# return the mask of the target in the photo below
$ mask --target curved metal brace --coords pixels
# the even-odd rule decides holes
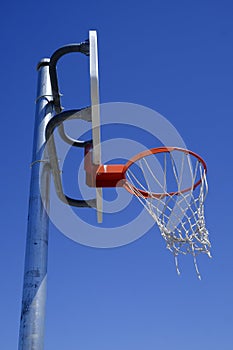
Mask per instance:
[[[83,200],[70,198],[64,194],[58,161],[57,159],[57,155],[55,143],[53,133],[56,127],[59,127],[65,120],[70,119],[80,119],[88,121],[91,117],[91,112],[89,107],[84,109],[72,110],[62,112],[54,116],[48,123],[45,132],[46,144],[47,142],[49,160],[51,165],[51,170],[53,175],[56,192],[60,200],[69,205],[77,207],[96,207],[96,199]],[[89,144],[92,144],[92,140],[82,141],[74,140],[75,141],[71,144],[77,147],[84,147]],[[72,140],[70,137],[69,140]]]
[[[62,184],[58,162],[56,148],[53,135],[55,128],[58,127],[59,134],[64,141],[69,144],[76,147],[84,147],[89,144],[92,144],[92,140],[84,141],[73,139],[66,134],[64,127],[62,123],[68,119],[82,119],[87,121],[91,121],[91,109],[87,108],[62,112],[58,82],[57,72],[56,68],[58,60],[65,55],[74,52],[79,52],[89,56],[89,40],[79,44],[70,44],[60,48],[54,52],[50,59],[49,67],[49,71],[51,83],[54,109],[57,114],[49,121],[46,128],[45,135],[48,147],[48,151],[56,190],[58,197],[64,202],[70,205],[78,207],[96,207],[96,199],[86,200],[73,199],[64,194]]]
[[[63,124],[61,124],[58,128],[58,130],[59,134],[63,141],[72,146],[79,147],[85,147],[85,142],[83,141],[74,139],[67,135],[64,128]]]
[[[60,48],[56,51],[53,54],[50,59],[49,68],[51,83],[52,88],[53,100],[56,113],[60,113],[62,110],[60,99],[60,95],[59,91],[57,74],[56,67],[58,60],[63,56],[69,53],[75,52],[79,52],[89,56],[89,39],[84,42],[79,44],[70,44]]]
[[[69,117],[63,116],[63,113],[65,116],[65,112],[63,112],[62,112],[62,118],[61,117],[61,112],[59,115],[59,119],[58,130],[61,137],[65,142],[75,147],[84,147],[88,144],[92,143],[92,140],[87,141],[83,141],[71,138],[71,137],[66,134],[63,124],[64,121],[68,119],[70,120],[73,119],[79,119],[84,120],[88,122],[91,122],[91,107],[87,107],[79,110],[75,110],[65,111],[71,115],[67,116]],[[64,117],[65,119],[60,122],[60,120]]]

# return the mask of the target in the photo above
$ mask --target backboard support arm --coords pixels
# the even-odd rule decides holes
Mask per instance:
[[[77,207],[89,207],[96,208],[96,199],[89,199],[87,200],[70,198],[64,194],[60,172],[58,160],[54,138],[53,134],[55,129],[61,125],[64,121],[74,119],[80,119],[90,121],[90,108],[84,108],[84,109],[65,111],[62,112],[53,117],[46,126],[45,135],[47,145],[49,160],[51,167],[51,171],[53,176],[56,192],[60,200],[69,205]],[[73,146],[82,148],[88,145],[92,144],[92,140],[82,141],[77,140],[73,140]]]

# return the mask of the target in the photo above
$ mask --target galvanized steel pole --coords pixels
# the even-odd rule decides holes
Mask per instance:
[[[35,119],[34,140],[31,169],[31,178],[28,221],[25,263],[24,279],[21,316],[19,338],[19,350],[43,350],[44,344],[44,333],[45,313],[47,274],[48,236],[49,216],[48,218],[49,201],[50,179],[50,167],[48,161],[43,154],[45,146],[45,128],[47,123],[53,115],[52,96],[51,86],[49,72],[49,59],[42,59],[38,65],[38,82]],[[46,210],[44,206],[47,206]]]

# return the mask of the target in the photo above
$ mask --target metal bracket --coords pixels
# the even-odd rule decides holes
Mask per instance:
[[[49,66],[49,71],[51,83],[53,99],[53,104],[56,114],[48,123],[46,127],[45,134],[48,149],[48,153],[55,186],[58,197],[64,202],[71,206],[80,207],[96,207],[96,199],[83,200],[71,198],[65,195],[63,189],[59,166],[57,157],[57,153],[53,133],[57,126],[61,137],[65,142],[75,147],[84,147],[89,144],[92,144],[92,140],[84,141],[73,139],[66,134],[63,124],[64,121],[68,119],[81,119],[91,123],[91,107],[86,108],[66,111],[62,111],[59,88],[58,83],[58,79],[56,67],[59,59],[64,55],[75,52],[79,52],[89,57],[89,40],[87,40],[79,44],[70,44],[60,48],[54,52],[50,59]]]
[[[70,44],[60,48],[54,52],[50,59],[49,68],[49,70],[51,82],[54,105],[56,113],[60,113],[62,110],[60,99],[61,93],[60,95],[58,84],[58,80],[56,68],[57,63],[60,58],[65,55],[71,53],[75,52],[79,52],[84,54],[89,57],[89,39],[84,42],[79,44]]]
[[[80,119],[88,121],[90,120],[90,108],[86,108],[84,109],[76,110],[64,111],[54,116],[48,123],[46,127],[45,134],[46,142],[48,150],[48,154],[55,186],[56,192],[60,200],[64,202],[69,205],[77,207],[96,207],[96,199],[90,199],[86,200],[70,198],[64,194],[58,161],[56,147],[53,134],[56,127],[59,127],[66,120],[76,119]],[[78,147],[85,147],[89,144],[92,144],[92,140],[82,141],[69,138],[68,140],[70,145],[70,140],[73,140],[71,145]],[[65,136],[65,142],[66,140],[66,134]]]

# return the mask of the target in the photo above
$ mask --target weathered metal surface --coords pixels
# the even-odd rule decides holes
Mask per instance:
[[[18,350],[43,350],[44,344],[44,331],[45,315],[47,266],[48,244],[48,230],[49,220],[47,212],[49,208],[50,169],[47,159],[43,158],[43,154],[45,143],[45,128],[47,123],[53,115],[52,100],[52,94],[49,73],[49,59],[43,59],[38,65],[38,82],[35,119],[34,139],[32,160],[31,167],[31,178],[28,221],[24,278],[21,319],[20,322],[19,343]],[[43,201],[47,207],[46,211]]]

